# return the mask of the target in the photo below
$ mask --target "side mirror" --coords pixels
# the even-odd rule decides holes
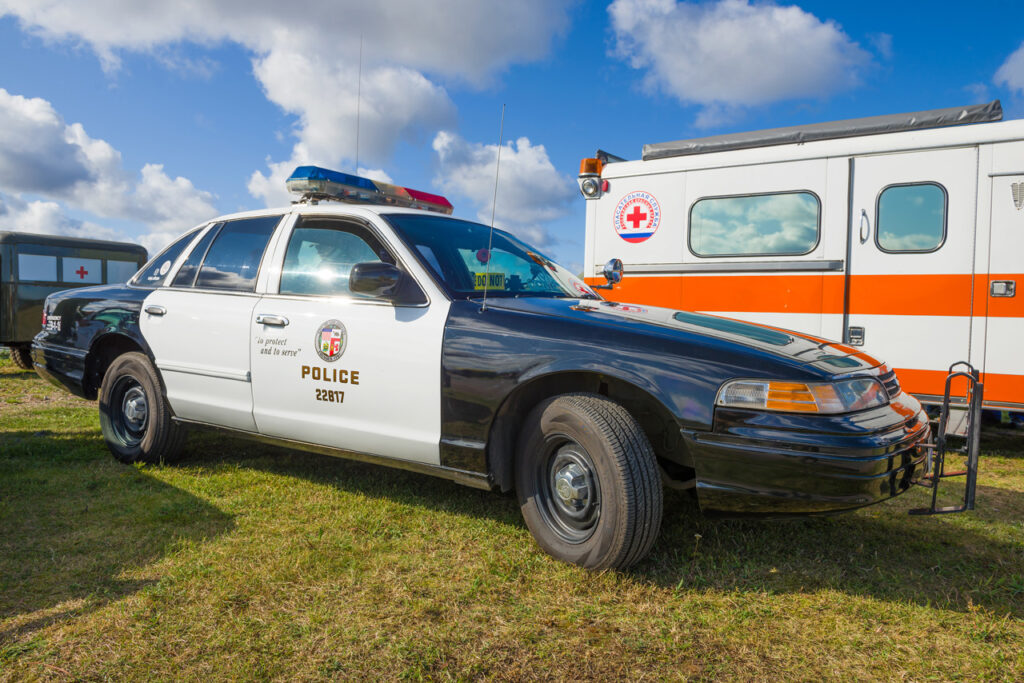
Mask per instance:
[[[594,289],[612,289],[614,285],[622,281],[623,273],[623,264],[621,260],[617,258],[613,258],[606,263],[603,269],[603,275],[608,283],[604,285],[595,285],[591,287]]]
[[[395,265],[382,262],[366,262],[354,264],[349,276],[349,289],[354,293],[381,298],[388,298],[394,296],[402,277],[402,273]]]

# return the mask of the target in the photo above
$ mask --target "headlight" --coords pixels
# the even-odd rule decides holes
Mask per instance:
[[[873,378],[854,378],[837,382],[823,383],[807,383],[761,380],[736,380],[725,383],[718,392],[716,405],[728,407],[790,412],[829,414],[839,414],[887,405],[888,398],[883,386]]]

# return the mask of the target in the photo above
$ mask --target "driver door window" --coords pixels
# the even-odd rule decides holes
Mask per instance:
[[[349,277],[353,266],[358,263],[384,261],[390,263],[395,261],[372,233],[362,226],[328,221],[311,220],[300,223],[292,233],[285,256],[279,290],[279,294],[304,295],[366,297],[349,290]]]

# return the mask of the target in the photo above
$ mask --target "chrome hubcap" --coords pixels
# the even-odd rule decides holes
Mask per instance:
[[[543,490],[541,511],[555,533],[569,543],[582,543],[592,536],[600,515],[600,487],[589,456],[578,443],[562,441],[560,445],[553,444],[554,450],[547,459],[546,467],[538,473],[544,480],[541,486]]]
[[[557,471],[554,476],[555,490],[562,504],[567,510],[576,512],[586,507],[589,503],[589,495],[590,485],[585,470],[578,463],[570,462]]]
[[[135,386],[126,391],[122,400],[122,413],[124,416],[126,424],[129,428],[136,431],[142,429],[146,422],[148,414],[148,408],[145,394],[141,387]]]

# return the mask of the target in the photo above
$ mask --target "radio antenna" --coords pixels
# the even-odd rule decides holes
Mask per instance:
[[[488,238],[487,255],[487,260],[485,266],[485,275],[483,297],[481,312],[486,311],[486,303],[489,284],[490,263],[492,259],[491,254],[498,188],[500,165],[500,160],[503,138],[503,125],[505,110],[505,105],[503,102],[501,113],[495,172],[495,181],[493,198],[492,203],[492,213]]]
[[[355,173],[359,174],[359,148],[360,126],[361,92],[361,78],[363,51],[363,34],[361,30],[360,35],[360,40],[359,61],[357,83],[357,111],[355,148],[356,146],[355,161]]]

